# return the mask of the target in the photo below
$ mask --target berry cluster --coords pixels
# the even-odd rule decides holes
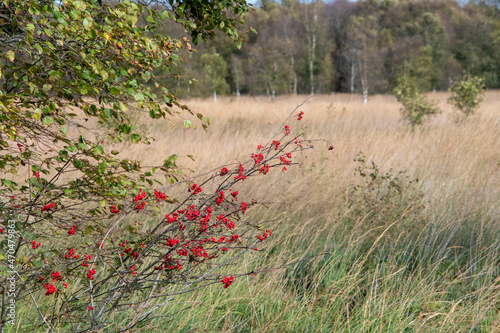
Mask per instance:
[[[212,174],[209,179],[195,183],[186,178],[188,194],[184,201],[170,200],[166,194],[156,189],[152,191],[141,188],[130,198],[128,203],[120,203],[119,207],[112,205],[108,206],[111,214],[123,213],[115,221],[121,221],[132,212],[148,213],[152,217],[156,216],[162,207],[167,207],[170,211],[161,213],[162,223],[155,225],[155,229],[147,229],[146,224],[135,221],[136,227],[125,225],[125,230],[134,236],[128,239],[120,239],[117,243],[116,238],[98,239],[93,254],[83,254],[84,258],[83,262],[74,262],[80,257],[73,246],[60,257],[65,260],[66,269],[76,265],[82,270],[81,275],[90,281],[96,280],[95,285],[99,285],[100,280],[115,274],[127,283],[134,282],[134,286],[147,284],[155,276],[161,276],[154,279],[174,284],[185,283],[180,281],[199,281],[192,277],[194,272],[206,280],[220,281],[226,289],[236,280],[234,276],[226,276],[221,280],[208,273],[213,265],[211,261],[222,256],[226,258],[236,251],[259,250],[256,246],[271,236],[273,232],[268,228],[265,233],[251,231],[261,229],[246,213],[250,207],[259,203],[253,199],[250,204],[243,200],[245,194],[238,183],[260,174],[267,175],[273,167],[286,171],[292,164],[292,153],[302,149],[301,141],[296,137],[292,139],[284,139],[292,132],[287,124],[280,135],[265,146],[257,145],[257,151],[250,154],[250,159],[245,162],[219,169]],[[95,264],[105,262],[113,266],[113,270],[102,270],[98,275]],[[75,235],[77,230],[81,230],[84,236],[88,230],[74,224],[67,232],[68,236]],[[45,284],[46,295],[51,295],[57,292],[55,284]],[[55,271],[52,275],[52,282],[64,280],[59,270]],[[55,211],[55,202],[42,207],[42,211]],[[33,240],[32,245],[33,249],[39,248],[40,244]],[[301,121],[303,114],[302,110],[297,119]],[[108,200],[116,202],[116,197]],[[39,173],[35,173],[35,177],[39,178]],[[64,289],[69,286],[64,282]],[[94,307],[88,306],[89,312]]]
[[[41,208],[43,209],[40,210],[45,211],[53,211],[55,208],[55,203],[50,203],[48,204]]]
[[[226,276],[223,277],[225,278],[220,281],[223,283],[223,287],[227,289],[233,282],[235,278],[234,277],[234,276],[229,277],[229,278]]]

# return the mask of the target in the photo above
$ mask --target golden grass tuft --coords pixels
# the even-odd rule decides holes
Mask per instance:
[[[308,192],[328,188],[328,192],[341,191],[355,181],[353,174],[355,153],[361,151],[383,169],[406,170],[411,177],[420,179],[422,188],[429,198],[438,202],[444,197],[456,192],[465,205],[464,209],[476,206],[488,207],[498,203],[500,192],[500,92],[488,92],[476,116],[464,121],[457,121],[461,115],[446,103],[448,93],[429,93],[428,98],[437,103],[443,113],[429,119],[424,125],[412,131],[400,120],[399,105],[392,96],[373,96],[365,106],[359,96],[340,94],[315,96],[299,109],[305,112],[303,121],[290,120],[290,128],[297,133],[305,133],[307,139],[324,139],[330,141],[336,149],[328,152],[326,143],[315,143],[315,149],[293,157],[301,165],[279,179],[272,178],[271,187],[267,186],[269,179],[262,179],[258,187],[261,193],[274,197],[278,194],[273,189],[283,190],[274,181],[294,184],[287,192]],[[216,103],[210,100],[183,100],[195,112],[199,112],[211,119],[209,130],[185,130],[178,121],[175,128],[166,121],[146,124],[144,129],[156,139],[150,146],[132,145],[122,150],[124,155],[140,160],[146,165],[160,164],[163,159],[175,153],[181,156],[180,164],[193,170],[195,174],[229,163],[235,163],[247,160],[258,144],[265,144],[275,130],[298,104],[305,100],[307,96],[283,96],[272,102],[263,97],[222,98]],[[309,183],[316,177],[320,178],[321,184]],[[184,156],[189,154],[194,156],[194,162]]]
[[[465,120],[446,103],[449,93],[431,93],[427,97],[438,104],[442,112],[428,119],[425,124],[412,130],[400,120],[399,105],[392,96],[372,96],[365,106],[361,97],[340,94],[316,96],[299,109],[305,112],[302,121],[290,119],[291,132],[304,133],[306,139],[326,139],[336,148],[330,152],[326,142],[314,142],[314,149],[295,155],[292,160],[299,163],[284,174],[278,170],[243,184],[242,200],[253,198],[275,204],[269,211],[263,208],[252,216],[256,218],[279,215],[283,221],[271,243],[269,253],[263,253],[260,266],[273,267],[311,255],[322,254],[304,265],[295,265],[293,270],[277,270],[256,277],[243,279],[231,290],[222,291],[216,286],[187,297],[186,301],[205,306],[196,306],[184,315],[174,315],[174,328],[185,330],[214,329],[218,331],[300,332],[305,330],[342,332],[405,331],[434,332],[479,330],[484,332],[500,329],[498,307],[499,291],[496,285],[498,270],[495,263],[500,247],[497,237],[500,233],[500,92],[487,92],[477,115]],[[166,123],[148,123],[144,129],[157,140],[150,146],[128,146],[125,153],[150,165],[159,163],[170,154],[193,155],[195,159],[181,158],[179,164],[194,171],[188,177],[228,164],[247,160],[258,145],[266,143],[274,131],[298,104],[308,96],[282,96],[271,102],[264,97],[222,98],[216,103],[210,100],[184,100],[194,112],[199,112],[211,119],[209,130],[186,130],[175,120],[176,129]],[[357,207],[347,205],[353,184],[363,184],[354,171],[357,164],[354,160],[360,150],[383,171],[405,171],[404,175],[419,182],[406,189],[408,197],[402,204],[423,207],[413,226],[401,222],[409,213],[406,206],[394,210],[398,216],[373,210],[352,216]],[[253,270],[257,259],[248,255],[240,266],[241,271]],[[368,225],[371,214],[386,214],[382,225]]]

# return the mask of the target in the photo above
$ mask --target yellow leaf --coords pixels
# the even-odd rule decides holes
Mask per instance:
[[[4,57],[8,59],[11,62],[13,62],[15,58],[15,52],[12,50],[9,51],[4,54]]]
[[[106,81],[108,77],[108,73],[104,70],[101,70],[100,72],[101,78],[102,76],[103,81]]]

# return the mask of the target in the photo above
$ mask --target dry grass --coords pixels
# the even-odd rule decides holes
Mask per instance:
[[[328,252],[329,256],[298,266],[292,271],[268,273],[264,277],[243,281],[230,292],[214,288],[189,296],[188,300],[205,304],[181,316],[174,314],[175,328],[183,331],[206,329],[244,331],[335,331],[342,332],[409,331],[429,332],[466,331],[488,332],[500,329],[497,300],[500,296],[497,284],[498,273],[496,260],[500,247],[500,92],[488,92],[476,117],[459,122],[459,113],[446,104],[447,93],[429,94],[429,99],[437,103],[443,112],[413,131],[400,121],[399,106],[392,96],[373,96],[367,105],[363,105],[360,96],[339,95],[317,96],[300,108],[305,113],[303,121],[290,120],[292,131],[304,132],[308,139],[320,138],[331,142],[336,149],[328,151],[326,142],[316,142],[314,150],[293,157],[293,161],[301,163],[285,174],[279,172],[255,179],[242,193],[242,197],[287,204],[273,207],[267,214],[280,214],[285,219],[262,265],[269,267],[302,258],[307,255]],[[307,96],[279,97],[273,103],[262,97],[222,98],[216,104],[209,100],[185,100],[192,110],[210,117],[212,124],[208,131],[182,129],[179,121],[176,129],[166,124],[148,124],[145,129],[158,140],[149,147],[127,147],[127,154],[148,164],[157,164],[171,154],[194,155],[195,162],[183,157],[179,163],[195,171],[193,175],[225,164],[247,160],[258,144],[263,144],[289,114]],[[376,208],[357,216],[347,204],[351,184],[362,184],[359,176],[354,175],[356,154],[361,150],[369,162],[374,161],[383,172],[393,169],[392,175],[403,170],[410,179],[418,178],[419,182],[404,189],[408,198],[401,203],[424,208],[401,225],[409,206],[393,208],[393,213],[378,212]],[[374,213],[388,219],[384,225],[371,225],[369,215]],[[248,258],[240,264],[243,271],[253,269],[256,259]],[[364,236],[369,233],[375,234],[371,239]]]
[[[329,152],[325,143],[317,143],[314,150],[293,158],[302,164],[285,177],[279,177],[285,182],[293,182],[295,191],[312,191],[307,186],[328,188],[328,192],[340,191],[353,182],[354,158],[359,150],[384,169],[406,170],[411,177],[420,179],[422,187],[431,200],[438,201],[456,192],[466,210],[476,206],[490,207],[499,201],[500,195],[500,92],[488,92],[476,117],[463,122],[456,123],[459,114],[446,103],[447,93],[429,94],[429,99],[437,102],[443,112],[415,131],[410,131],[400,119],[399,106],[392,96],[373,96],[367,105],[363,105],[359,96],[341,95],[320,95],[310,100],[300,109],[306,113],[302,122],[291,120],[292,131],[304,132],[307,138],[327,139],[336,147]],[[262,97],[224,98],[215,103],[210,100],[189,100],[184,102],[193,110],[211,118],[209,130],[184,130],[178,121],[176,130],[166,122],[149,124],[146,131],[157,140],[150,146],[131,146],[126,149],[127,155],[140,160],[149,165],[157,164],[173,153],[181,155],[192,154],[195,158],[195,163],[186,157],[180,159],[180,164],[194,170],[195,174],[228,163],[246,160],[258,144],[266,142],[274,131],[297,105],[304,101],[307,96],[279,97],[273,103]],[[277,193],[271,190],[282,186],[263,186],[268,180],[262,182],[262,192],[274,197]],[[320,177],[322,184],[311,185],[308,181]],[[303,183],[306,188],[299,188]]]
[[[249,255],[237,266],[244,273],[259,267],[274,267],[311,255],[323,254],[289,268],[240,279],[227,290],[215,285],[177,300],[164,311],[172,316],[170,322],[152,320],[150,330],[155,331],[307,332],[485,332],[500,331],[500,297],[498,259],[500,250],[500,92],[488,92],[477,116],[457,123],[458,113],[446,104],[447,93],[428,94],[429,99],[437,102],[444,111],[413,131],[400,121],[399,106],[391,96],[373,96],[365,106],[360,96],[340,95],[316,96],[299,109],[305,112],[302,122],[292,119],[289,124],[293,132],[304,133],[307,139],[326,139],[336,148],[330,152],[326,142],[314,142],[315,148],[292,157],[298,164],[285,173],[277,171],[245,182],[239,198],[248,201],[252,198],[286,205],[272,205],[270,210],[260,209],[252,217],[282,216],[282,222],[261,257]],[[193,171],[189,177],[229,164],[247,160],[259,144],[265,144],[283,121],[307,96],[278,97],[273,103],[264,98],[222,98],[216,103],[210,100],[189,100],[184,102],[195,112],[199,112],[211,119],[209,131],[183,129],[179,118],[174,127],[165,120],[139,125],[157,140],[150,145],[120,145],[121,156],[140,160],[146,165],[157,165],[174,152],[180,156],[178,164]],[[356,157],[359,150],[365,154],[368,163],[374,161],[383,172],[392,169],[392,175],[404,170],[409,179],[420,179],[411,185],[404,182],[400,201],[388,200],[373,208],[361,206],[370,198],[367,188],[362,186],[358,197],[353,197],[351,184],[363,184],[363,179],[355,175]],[[196,305],[181,313],[187,304]],[[194,156],[194,162],[187,158],[188,153]]]

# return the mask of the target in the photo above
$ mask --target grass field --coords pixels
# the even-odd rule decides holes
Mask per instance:
[[[488,92],[476,116],[464,121],[446,103],[447,93],[428,94],[429,99],[437,102],[443,112],[413,130],[400,121],[399,106],[391,96],[373,96],[365,106],[360,96],[340,95],[317,95],[299,109],[304,112],[303,120],[290,119],[291,132],[304,133],[306,139],[324,139],[312,142],[315,148],[298,154],[291,159],[298,164],[283,173],[276,169],[268,175],[255,178],[239,191],[241,200],[249,201],[254,198],[267,204],[254,210],[249,218],[258,221],[277,217],[266,251],[246,255],[233,269],[236,274],[262,269],[266,272],[238,279],[227,290],[217,284],[180,297],[163,310],[170,320],[152,318],[149,327],[141,329],[156,332],[500,332],[500,92]],[[247,160],[259,144],[265,144],[283,121],[308,96],[278,97],[273,103],[264,98],[220,98],[216,104],[210,100],[184,100],[194,112],[199,112],[211,119],[209,131],[183,129],[180,119],[174,121],[175,127],[165,121],[142,124],[142,129],[156,139],[150,146],[136,145],[118,147],[122,156],[142,160],[145,165],[156,165],[175,152],[189,178],[228,164]]]
[[[315,148],[293,157],[298,164],[286,173],[276,172],[256,180],[242,192],[246,199],[254,198],[268,203],[269,211],[263,207],[254,213],[253,218],[280,217],[281,221],[266,253],[246,257],[238,268],[242,272],[256,268],[271,268],[304,259],[296,264],[239,280],[227,290],[214,286],[179,299],[179,304],[166,310],[172,317],[169,323],[152,321],[151,326],[171,331],[288,332],[492,332],[500,330],[500,92],[488,92],[476,117],[460,122],[459,113],[446,104],[447,93],[428,94],[429,99],[438,103],[442,112],[413,131],[400,121],[399,106],[392,96],[374,96],[363,106],[360,96],[340,95],[316,96],[300,108],[305,114],[302,122],[291,120],[291,130],[306,134],[306,139],[326,139],[336,148],[330,152],[326,142],[314,142]],[[200,112],[211,119],[210,130],[184,130],[180,124],[175,128],[165,123],[148,124],[143,128],[157,139],[149,148],[128,147],[128,155],[155,165],[170,154],[193,155],[196,161],[180,157],[180,164],[197,174],[225,164],[248,159],[257,145],[267,141],[275,129],[306,96],[279,97],[272,103],[264,98],[224,98],[215,103],[209,100],[185,100],[193,111]],[[181,312],[187,303],[195,306]]]

